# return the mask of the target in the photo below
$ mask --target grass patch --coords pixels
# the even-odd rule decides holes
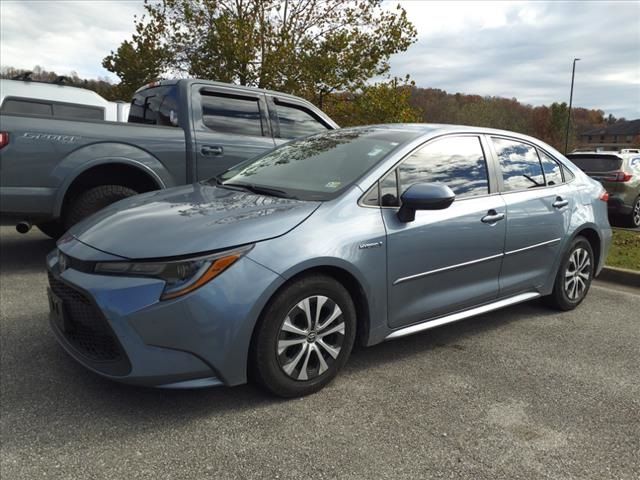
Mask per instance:
[[[636,232],[618,230],[614,230],[612,245],[606,263],[609,266],[635,270],[640,270],[640,234]]]

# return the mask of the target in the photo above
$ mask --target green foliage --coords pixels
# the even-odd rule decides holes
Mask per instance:
[[[610,251],[607,259],[606,264],[610,266],[640,271],[640,235],[636,232],[618,230],[614,230],[613,235],[613,239]]]
[[[138,69],[136,55],[150,55],[152,66],[148,71],[158,73],[157,66],[162,65],[166,71],[196,77],[278,90],[304,96],[321,105],[324,96],[335,91],[353,91],[364,86],[367,79],[388,73],[390,55],[406,50],[416,39],[416,31],[399,5],[394,9],[382,8],[382,0],[165,0],[157,2],[145,0],[146,17],[136,20],[136,36],[132,44],[127,42],[105,59],[104,67],[116,73],[126,85],[134,80],[133,75],[125,75]]]
[[[422,117],[422,111],[410,105],[411,89],[414,85],[408,76],[404,79],[394,78],[386,82],[382,82],[364,86],[354,94],[348,93],[332,94],[327,97],[324,103],[324,109],[340,126],[348,126],[385,123],[420,122]]]
[[[166,29],[162,17],[153,22],[147,22],[145,17],[135,22],[135,31],[131,40],[125,40],[114,53],[113,51],[103,59],[102,66],[107,70],[114,73],[120,78],[121,82],[116,88],[117,93],[120,97],[129,99],[138,88],[152,81],[159,79],[166,68],[170,58],[168,49],[159,42]]]

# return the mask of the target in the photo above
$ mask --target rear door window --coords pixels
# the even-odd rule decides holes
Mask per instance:
[[[213,131],[220,132],[251,136],[263,136],[262,117],[258,98],[240,96],[209,92],[202,92],[201,102],[202,106],[202,116],[204,125]]]
[[[509,192],[541,187],[546,185],[541,164],[534,146],[511,140],[499,138],[491,138],[498,157],[503,178],[504,191]]]
[[[446,137],[429,143],[408,156],[398,167],[400,187],[400,192],[404,192],[411,184],[437,182],[445,184],[451,188],[458,198],[470,197],[489,194],[489,185],[487,167],[484,153],[479,138],[475,136],[466,136],[462,137]]]
[[[542,151],[538,150],[539,155],[546,183],[547,186],[559,185],[563,182],[562,171],[560,165],[554,160]]]
[[[275,105],[280,131],[279,137],[289,139],[308,135],[328,130],[330,128],[307,109],[303,107],[290,104],[283,103],[276,101]]]

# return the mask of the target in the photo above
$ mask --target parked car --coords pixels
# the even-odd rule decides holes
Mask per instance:
[[[23,81],[0,79],[0,114],[29,115],[36,115],[44,117],[84,120],[126,121],[126,117],[118,116],[118,102],[110,102],[95,92],[90,90],[66,85],[28,80]]]
[[[591,281],[603,266],[611,240],[604,189],[551,147],[530,137],[505,131],[438,125],[387,125],[336,130],[300,139],[234,167],[211,181],[137,196],[114,204],[71,229],[47,257],[50,287],[51,325],[59,342],[78,362],[106,377],[128,383],[175,388],[243,384],[249,376],[276,394],[287,397],[309,394],[325,386],[344,365],[355,342],[372,345],[539,297],[560,310],[572,310],[586,297]]]
[[[189,79],[157,82],[137,90],[132,100],[127,124],[89,119],[82,120],[52,116],[44,112],[4,109],[12,97],[5,97],[0,118],[0,213],[3,223],[18,223],[19,231],[26,233],[34,223],[46,234],[56,238],[81,219],[118,200],[136,194],[211,178],[232,166],[272,148],[292,138],[337,128],[336,123],[308,102],[296,97],[280,93],[207,81]]]
[[[608,208],[613,221],[619,220],[626,226],[634,228],[640,227],[640,154],[631,149],[626,149],[619,152],[577,152],[568,154],[568,158],[588,175],[601,183],[609,193]]]

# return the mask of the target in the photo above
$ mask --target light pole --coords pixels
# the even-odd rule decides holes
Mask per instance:
[[[572,75],[571,82],[570,99],[568,111],[568,115],[566,128],[565,143],[565,147],[564,152],[566,156],[568,148],[569,135],[571,116],[572,101],[574,84],[575,72],[576,62],[580,60],[580,58],[574,58],[573,61]]]

